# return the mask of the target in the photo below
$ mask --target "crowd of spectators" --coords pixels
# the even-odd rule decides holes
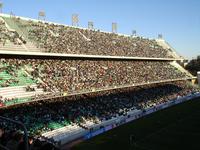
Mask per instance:
[[[16,77],[11,79],[4,79],[0,76],[0,80],[5,80],[5,82],[0,82],[0,87],[8,87],[13,83],[18,83],[17,74],[17,70],[23,70],[33,80],[37,81],[37,88],[42,88],[46,92],[71,94],[123,86],[129,86],[134,84],[151,83],[149,82],[185,78],[189,76],[172,65],[170,61],[151,61],[129,60],[81,60],[35,59],[14,59],[0,58],[0,73],[5,72],[11,76]],[[188,85],[188,83],[179,81],[179,82],[164,83],[104,91],[73,96],[63,97],[34,102],[8,108],[4,108],[0,109],[0,115],[19,121],[25,124],[28,130],[30,136],[29,143],[32,148],[33,142],[31,137],[39,136],[43,133],[55,129],[49,124],[56,123],[65,126],[69,124],[76,124],[84,128],[84,122],[87,120],[97,123],[116,117],[123,115],[127,115],[129,111],[137,109],[143,109],[154,106],[186,94],[197,91],[194,87]],[[104,55],[121,56],[144,57],[173,58],[170,49],[165,49],[157,44],[156,40],[151,40],[138,37],[124,36],[112,33],[108,33],[92,30],[64,26],[39,22],[30,21],[23,25],[23,21],[17,19],[29,33],[29,39],[37,43],[38,48],[45,49],[46,52],[77,54]],[[23,149],[23,136],[14,125],[8,125],[5,121],[0,121],[0,144],[12,149]],[[0,19],[0,43],[5,44],[7,40],[19,45],[26,42],[17,32],[8,30],[4,21]],[[25,90],[29,92],[35,91],[35,86],[26,85]],[[0,94],[0,108],[7,101],[11,99],[4,99]]]
[[[26,91],[29,92],[35,91],[35,88],[28,85],[28,86],[25,87]]]
[[[37,88],[42,88],[48,92],[64,92],[68,94],[78,93],[86,91],[92,91],[98,89],[112,88],[122,86],[126,86],[134,84],[143,83],[173,79],[185,78],[187,75],[176,68],[167,61],[140,61],[136,60],[132,61],[124,61],[102,60],[56,60],[29,59],[0,59],[0,63],[8,65],[5,68],[9,74],[14,74],[13,70],[21,69],[26,71],[30,76],[34,80],[38,80]]]
[[[93,30],[77,28],[66,26],[47,23],[39,22],[28,21],[17,19],[17,20],[20,25],[27,33],[28,37],[31,41],[35,42],[37,47],[40,48],[46,52],[55,53],[79,54],[98,55],[122,56],[135,57],[142,57],[173,58],[171,49],[166,49],[159,45],[155,40],[147,39],[140,37],[125,36],[113,33],[100,32],[99,30]]]
[[[9,130],[5,128],[0,126],[0,149],[3,150],[25,150],[25,145],[24,134],[19,130]],[[29,150],[55,150],[59,149],[57,148],[52,144],[45,141],[42,141],[38,139],[31,136],[29,136],[28,139],[28,146]]]
[[[53,130],[54,129],[50,126],[51,122],[56,123],[63,125],[71,124],[84,125],[85,120],[89,120],[95,123],[98,123],[116,117],[123,115],[127,115],[128,112],[132,110],[139,109],[143,110],[143,109],[154,106],[181,96],[184,96],[194,92],[199,91],[198,90],[184,81],[178,81],[180,82],[175,82],[149,85],[137,87],[127,88],[87,94],[76,96],[67,97],[63,97],[56,99],[36,102],[13,107],[9,108],[0,109],[0,115],[6,117],[19,121],[25,124],[28,130],[30,136],[41,136],[42,133]],[[0,125],[6,129],[9,128],[16,129],[15,126],[11,126],[6,123],[2,121]]]
[[[3,46],[5,46],[6,42],[9,41],[16,45],[20,45],[24,42],[26,41],[24,40],[23,39],[16,31],[9,30],[6,26],[5,21],[3,21],[0,17],[0,44]]]

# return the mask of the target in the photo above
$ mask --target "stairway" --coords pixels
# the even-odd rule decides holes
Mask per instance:
[[[177,59],[184,59],[178,54],[177,53],[175,50],[175,49],[172,48],[165,40],[161,39],[156,39],[157,44],[161,46],[165,49],[169,49],[168,52],[169,50],[168,54],[170,57],[170,55]]]
[[[35,84],[30,86],[35,88],[35,91],[29,92],[27,92],[25,88],[27,86],[18,86],[10,87],[0,88],[0,96],[2,96],[4,100],[5,99],[18,98],[22,98],[34,96],[40,94],[44,94],[43,89],[39,88],[37,88],[37,86]]]
[[[171,62],[170,64],[176,68],[180,71],[185,73],[188,77],[193,77],[191,73],[190,73],[180,65],[175,61]]]
[[[33,52],[41,52],[43,51],[39,48],[37,48],[35,44],[31,41],[30,42],[29,35],[29,34],[27,30],[19,26],[22,26],[22,23],[19,22],[14,19],[14,18],[5,17],[3,18],[7,25],[9,29],[15,30],[16,32],[26,40],[26,44],[22,44],[22,48],[23,47],[21,51]],[[21,50],[17,49],[18,50],[20,51]],[[6,50],[8,49],[3,49]]]
[[[21,45],[15,44],[7,40],[4,46],[2,42],[0,42],[0,50],[9,51],[28,51]]]

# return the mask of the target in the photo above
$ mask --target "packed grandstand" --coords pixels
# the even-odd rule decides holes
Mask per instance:
[[[187,95],[198,93],[200,90],[190,82],[194,77],[176,62],[182,59],[164,40],[147,39],[142,37],[122,35],[95,30],[85,29],[19,17],[8,15],[1,15],[0,20],[0,49],[1,53],[0,62],[0,115],[23,123],[27,127],[29,138],[34,140],[32,146],[50,146],[43,142],[46,141],[56,146],[72,141],[100,128],[106,127],[121,117],[130,117],[130,113],[136,112],[157,106]],[[0,144],[10,149],[14,147],[21,146],[23,134],[15,124],[10,124],[5,121],[0,121]],[[60,55],[50,55],[55,53]]]

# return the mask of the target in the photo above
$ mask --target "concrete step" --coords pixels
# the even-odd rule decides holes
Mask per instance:
[[[44,93],[42,89],[39,89],[41,90],[37,90],[32,92],[27,92],[25,91],[17,93],[5,93],[4,95],[0,95],[4,98],[10,98],[8,99],[13,98],[22,98],[34,96],[40,94],[44,94]]]

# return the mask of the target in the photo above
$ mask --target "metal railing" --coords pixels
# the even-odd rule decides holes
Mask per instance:
[[[24,124],[18,121],[13,120],[2,116],[0,116],[0,120],[2,120],[12,124],[15,124],[23,129],[24,133],[24,140],[25,146],[25,150],[29,150],[28,143],[28,135],[27,130]],[[5,149],[7,150],[8,149],[3,146],[0,146],[0,148]]]

